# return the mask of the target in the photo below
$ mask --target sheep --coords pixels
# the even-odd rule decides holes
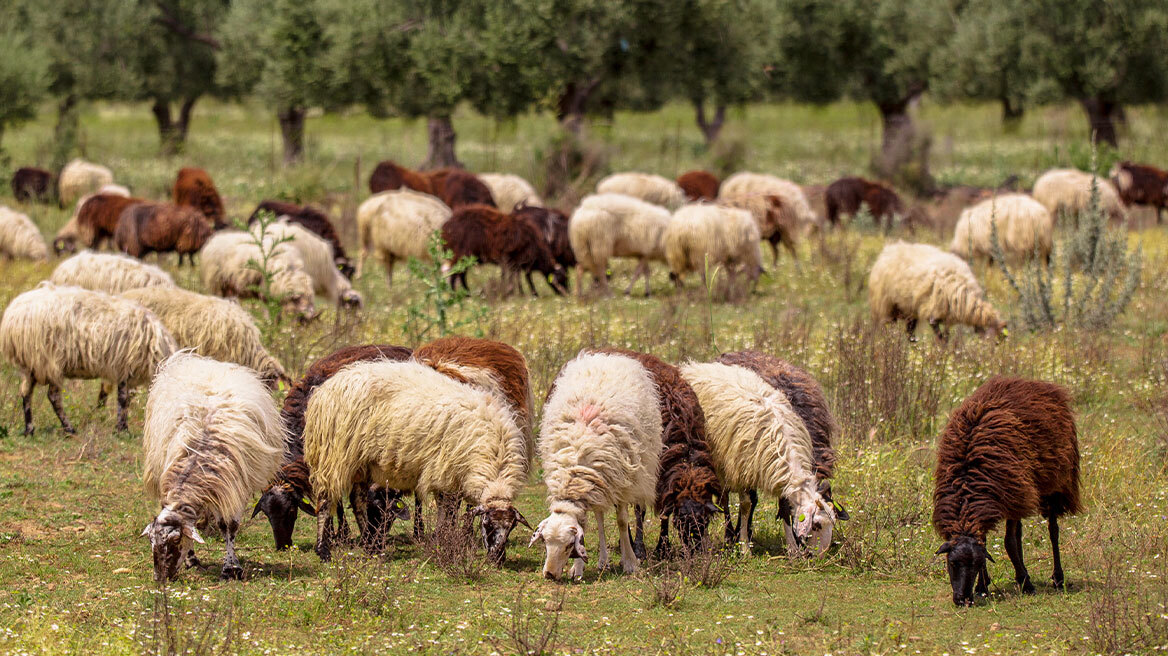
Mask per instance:
[[[49,171],[34,167],[23,167],[16,170],[11,180],[11,188],[15,200],[22,203],[31,201],[40,202],[47,202],[52,194],[55,176]]]
[[[996,228],[998,242],[1004,256],[1012,260],[1023,260],[1035,257],[1042,261],[1047,261],[1051,253],[1053,237],[1053,217],[1043,205],[1026,194],[1005,194],[981,202],[963,211],[958,220],[949,250],[962,257],[988,259],[993,257],[993,233]]]
[[[627,195],[674,211],[686,203],[686,194],[676,182],[659,175],[634,172],[613,173],[599,181],[596,188],[596,194],[607,194],[614,193]]]
[[[182,207],[189,207],[201,213],[206,219],[211,221],[216,230],[227,227],[223,203],[216,188],[207,172],[198,168],[181,168],[178,173],[172,190],[173,204]]]
[[[705,415],[708,440],[716,469],[723,486],[723,499],[728,502],[730,491],[739,493],[738,536],[744,555],[750,552],[750,516],[754,494],[747,498],[748,491],[761,490],[779,498],[795,519],[786,532],[789,554],[802,555],[809,540],[815,554],[828,549],[836,516],[833,506],[820,493],[816,479],[811,440],[806,426],[784,393],[749,368],[718,363],[689,363],[681,366],[682,377],[693,387]],[[729,507],[725,503],[726,518],[729,526]]]
[[[26,435],[33,434],[31,396],[37,384],[46,385],[48,398],[65,432],[73,435],[75,430],[65,415],[59,391],[67,378],[89,379],[99,378],[117,388],[117,430],[126,431],[130,390],[149,381],[158,364],[177,349],[176,343],[158,318],[139,303],[102,292],[45,282],[11,300],[0,321],[0,352],[22,372],[21,393]]]
[[[717,199],[721,182],[715,174],[702,170],[693,170],[681,174],[676,180],[677,185],[682,189],[687,200],[691,202],[706,201],[713,201]]]
[[[488,187],[497,207],[509,213],[521,204],[534,207],[543,205],[543,201],[529,182],[517,175],[501,173],[484,173],[477,176]]]
[[[444,167],[435,169],[422,173],[430,186],[432,194],[439,198],[444,198],[445,183],[450,174],[456,171],[461,170],[453,167]]]
[[[279,414],[288,436],[282,465],[262,493],[253,510],[252,517],[263,511],[270,522],[277,551],[292,547],[292,535],[299,511],[315,516],[315,509],[304,501],[313,497],[308,467],[304,460],[304,417],[308,402],[316,388],[346,366],[355,362],[380,360],[405,361],[413,355],[409,348],[389,345],[362,345],[342,348],[312,363],[301,379],[291,386]],[[398,492],[377,486],[362,485],[352,491],[350,502],[355,514],[361,504],[356,501],[356,494],[362,494],[366,505],[365,525],[372,528],[362,538],[369,550],[377,550],[395,519],[408,517],[408,513],[396,498]],[[347,533],[342,506],[338,503],[337,514],[340,534]]]
[[[58,199],[61,208],[66,207],[84,195],[97,192],[102,186],[113,184],[114,180],[112,172],[108,168],[78,159],[74,159],[63,167],[58,178]]]
[[[225,362],[233,362],[254,369],[264,382],[274,389],[278,383],[292,384],[283,366],[264,348],[259,330],[250,314],[234,301],[167,286],[152,286],[123,291],[121,295],[146,307],[160,319],[180,347],[193,349],[201,355]]]
[[[194,255],[203,247],[213,232],[201,213],[191,208],[164,203],[140,203],[130,205],[123,210],[114,233],[114,243],[119,250],[135,258],[141,258],[150,253],[177,252],[180,266],[185,255],[192,264]]]
[[[370,175],[368,186],[371,194],[377,194],[381,192],[407,188],[423,193],[434,194],[429,181],[425,175],[402,167],[391,161],[387,160],[379,163]]]
[[[455,169],[446,174],[443,180],[439,196],[452,210],[466,205],[479,204],[497,207],[489,187],[473,174],[459,169]]]
[[[975,595],[988,595],[986,535],[1004,519],[1006,523],[1005,548],[1015,568],[1015,579],[1025,595],[1036,592],[1023,561],[1021,519],[1038,514],[1047,519],[1053,556],[1053,583],[1056,590],[1065,587],[1060,555],[1058,517],[1082,512],[1079,487],[1079,455],[1074,416],[1066,389],[1043,381],[995,376],[982,385],[954,411],[938,442],[932,525],[944,542],[935,554],[945,554],[954,604],[971,606]]]
[[[350,281],[336,268],[334,253],[329,243],[301,225],[283,219],[268,225],[264,235],[265,239],[285,244],[299,252],[305,270],[312,278],[315,292],[324,295],[336,306],[360,307],[364,304],[361,294],[353,289]],[[257,226],[251,230],[253,235],[258,235],[259,231]]]
[[[657,391],[650,373],[639,360],[622,355],[583,352],[565,365],[558,374],[544,407],[538,448],[542,460],[550,514],[533,533],[530,545],[543,540],[546,551],[543,573],[547,579],[558,579],[570,559],[575,559],[570,576],[582,578],[586,556],[584,537],[587,513],[594,513],[599,535],[599,567],[606,569],[608,558],[604,527],[604,512],[615,507],[623,572],[634,573],[639,565],[629,533],[628,505],[646,507],[655,500],[662,445],[662,419]]]
[[[979,332],[985,330],[994,335],[1002,334],[1007,325],[984,297],[983,290],[966,262],[957,256],[927,244],[911,244],[897,241],[884,247],[873,266],[869,276],[868,295],[871,312],[877,321],[895,322],[902,318],[906,320],[906,329],[910,339],[914,341],[917,320],[924,317],[938,338],[942,337],[942,323],[960,323],[972,326]]]
[[[1168,209],[1168,171],[1150,166],[1123,161],[1115,164],[1109,174],[1111,181],[1117,189],[1123,202],[1127,205],[1135,204],[1153,206],[1156,211],[1157,224],[1161,223],[1164,210]]]
[[[768,175],[752,173],[738,173],[725,180],[719,190],[718,201],[723,204],[750,211],[759,227],[761,237],[771,245],[773,262],[777,264],[779,246],[783,245],[797,262],[795,246],[811,226],[817,226],[818,218],[812,210],[809,201],[801,188],[793,182]]]
[[[351,364],[320,385],[309,400],[305,415],[304,452],[317,509],[317,554],[326,561],[332,552],[327,527],[332,506],[357,483],[368,481],[423,496],[432,493],[457,495],[483,508],[484,514],[511,513],[523,524],[513,503],[530,475],[529,443],[507,402],[500,395],[457,381],[419,362],[362,362]],[[499,563],[505,558],[505,541],[488,558]],[[358,522],[365,513],[357,512]]]
[[[663,249],[675,284],[679,289],[683,284],[683,275],[697,271],[705,285],[707,270],[719,266],[725,267],[732,287],[739,270],[743,271],[751,284],[757,281],[761,270],[760,236],[758,227],[750,213],[744,210],[701,203],[684,206],[672,215],[662,237]]]
[[[532,270],[540,272],[556,294],[564,294],[568,283],[567,274],[554,259],[543,234],[535,223],[506,214],[493,207],[485,205],[463,205],[441,226],[442,237],[455,262],[472,255],[478,263],[500,265],[506,294],[511,291],[520,272],[526,273],[529,281]],[[463,271],[451,277],[451,285],[456,286],[459,282],[467,290],[467,271]],[[532,286],[532,295],[539,295]]]
[[[1101,210],[1108,219],[1115,222],[1126,222],[1127,214],[1115,186],[1109,181],[1085,172],[1073,169],[1053,169],[1045,172],[1036,180],[1031,195],[1049,211],[1057,222],[1060,213],[1072,214],[1078,222],[1078,216],[1089,208],[1093,184],[1097,190],[1099,206]]]
[[[85,250],[61,262],[54,270],[50,277],[49,281],[59,286],[71,285],[86,289],[114,294],[141,287],[160,286],[170,289],[177,288],[171,276],[158,267],[121,254],[101,253]]]
[[[347,255],[339,236],[330,219],[324,212],[311,206],[303,206],[272,200],[265,200],[258,204],[248,220],[249,226],[255,223],[262,212],[269,212],[277,218],[287,217],[290,222],[298,224],[311,231],[332,245],[336,265],[345,277],[350,279],[354,276],[355,269]]]
[[[162,363],[149,392],[143,436],[143,482],[149,496],[160,503],[161,510],[140,534],[149,539],[153,555],[155,582],[162,583],[178,577],[180,561],[188,566],[199,566],[193,550],[193,542],[204,543],[196,528],[200,525],[217,526],[224,537],[226,554],[219,576],[223,579],[243,579],[243,570],[235,552],[235,539],[248,498],[266,484],[278,466],[284,435],[277,411],[268,392],[251,369],[181,351]]]
[[[838,226],[842,215],[855,216],[865,205],[878,226],[883,220],[885,230],[891,230],[894,218],[908,214],[905,205],[897,193],[885,185],[858,177],[843,177],[829,184],[825,192],[826,218],[831,225]]]
[[[644,275],[646,296],[650,294],[649,260],[664,261],[662,237],[670,217],[669,210],[623,194],[602,194],[585,197],[569,220],[569,241],[579,263],[577,271],[577,293],[583,294],[583,275],[585,270],[593,276],[593,288],[608,294],[607,274],[608,260],[614,257],[633,257],[639,260],[626,292],[630,293],[638,278]]]
[[[264,277],[258,268],[263,263],[263,254],[253,235],[239,231],[222,231],[215,234],[200,251],[200,269],[203,286],[213,294],[226,297],[257,298],[269,291],[276,298],[280,299],[285,310],[296,314],[304,321],[310,320],[316,316],[314,297],[315,285],[298,250],[290,244],[269,245],[269,258],[267,265],[272,275],[270,290],[263,290]]]
[[[48,260],[48,247],[36,224],[26,215],[4,206],[0,206],[0,256],[9,259],[27,259],[44,262]]]
[[[365,260],[370,251],[375,251],[385,266],[389,285],[392,286],[393,270],[397,259],[417,258],[421,260],[429,260],[428,247],[431,235],[442,228],[443,224],[451,217],[452,212],[442,201],[430,195],[408,190],[380,192],[365,201],[357,209],[357,221],[361,244],[361,253],[358,261],[357,276],[361,275]]]
[[[530,222],[544,238],[556,263],[566,272],[577,265],[576,257],[572,250],[569,235],[569,221],[567,215],[557,209],[526,205],[521,203],[514,208],[512,214],[514,218]],[[534,285],[529,270],[525,275],[529,286],[534,294]],[[566,291],[567,285],[566,277],[562,285]]]
[[[103,192],[85,197],[80,201],[72,218],[58,231],[53,243],[54,251],[59,254],[63,252],[75,252],[78,241],[86,248],[98,248],[106,241],[113,239],[122,212],[131,205],[148,202],[142,199],[121,194],[120,190],[116,192]]]

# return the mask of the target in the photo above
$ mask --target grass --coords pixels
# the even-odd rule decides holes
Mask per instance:
[[[23,653],[318,653],[322,652],[779,654],[790,653],[1145,653],[1168,643],[1168,522],[1168,404],[1166,356],[1168,236],[1147,226],[1128,237],[1143,246],[1146,274],[1129,310],[1105,333],[1064,330],[1035,336],[1015,329],[1004,342],[985,341],[961,329],[944,345],[924,336],[916,345],[869,321],[863,280],[885,237],[863,226],[802,244],[798,266],[784,256],[749,298],[727,304],[694,283],[677,294],[658,265],[651,299],[618,297],[589,303],[551,297],[495,299],[473,329],[516,346],[528,358],[536,398],[542,398],[559,367],[584,346],[611,345],[646,350],[672,361],[715,356],[719,351],[757,347],[805,366],[821,380],[843,428],[834,494],[851,513],[830,556],[810,563],[787,560],[772,498],[757,513],[755,555],[729,563],[725,579],[703,586],[699,566],[662,567],[637,577],[595,570],[595,536],[589,535],[590,566],[583,584],[553,584],[538,576],[543,552],[527,548],[526,528],[513,533],[505,568],[470,577],[434,562],[399,523],[385,557],[343,552],[325,565],[311,552],[312,522],[300,519],[290,552],[276,553],[264,518],[246,521],[238,542],[246,582],[225,584],[216,579],[223,542],[212,537],[198,551],[208,570],[187,572],[163,593],[152,582],[148,545],[137,536],[156,510],[140,489],[140,434],[144,392],[133,400],[129,434],[114,433],[112,409],[92,410],[97,383],[73,380],[65,389],[66,408],[80,434],[64,437],[42,392],[34,399],[36,435],[20,436],[19,375],[5,362],[0,369],[0,628],[0,651]],[[933,445],[948,413],[987,377],[999,373],[1045,378],[1070,388],[1078,415],[1087,513],[1061,523],[1068,592],[1049,589],[1050,548],[1040,519],[1024,522],[1024,548],[1039,594],[1023,598],[1015,588],[1000,532],[990,535],[992,598],[973,609],[955,609],[930,525]],[[141,106],[98,106],[83,115],[84,150],[142,196],[163,197],[177,167],[196,164],[212,172],[233,217],[243,217],[261,197],[286,196],[327,204],[352,245],[352,210],[364,196],[364,178],[382,156],[417,163],[425,149],[423,124],[328,115],[309,120],[309,162],[290,171],[278,168],[274,120],[256,108],[204,104],[198,108],[187,154],[161,160],[150,114]],[[934,172],[945,181],[990,185],[1016,172],[1026,185],[1043,169],[1082,157],[1083,118],[1073,106],[1032,111],[1016,134],[1000,131],[995,107],[924,107],[935,136]],[[776,172],[821,185],[838,174],[861,171],[879,137],[874,110],[841,103],[827,107],[751,106],[726,130],[746,143],[743,167]],[[356,283],[367,303],[359,318],[339,318],[330,311],[306,328],[285,323],[269,346],[294,375],[337,346],[366,342],[408,343],[402,329],[408,307],[424,290],[401,270],[392,290],[376,264]],[[621,115],[592,134],[608,151],[610,167],[667,172],[707,163],[687,107],[670,107],[651,115]],[[540,181],[539,153],[555,127],[542,115],[503,125],[460,114],[459,156],[472,168],[508,170]],[[1168,120],[1162,109],[1132,108],[1125,157],[1162,164]],[[5,146],[18,164],[45,162],[51,117],[6,135]],[[4,263],[2,303],[48,276],[53,264]],[[991,300],[1009,316],[1012,294],[997,269],[976,265]],[[531,483],[518,506],[534,522],[546,515],[542,485]],[[28,211],[50,236],[69,217],[66,211],[36,206]],[[201,290],[197,272],[163,261],[183,286]],[[498,272],[478,270],[470,274],[472,289],[484,289]],[[619,262],[613,288],[623,288],[632,267]],[[941,235],[915,236],[943,244]]]

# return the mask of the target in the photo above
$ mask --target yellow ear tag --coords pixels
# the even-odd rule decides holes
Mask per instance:
[[[806,519],[805,514],[801,513],[797,518],[798,523],[799,522],[804,522]]]
[[[285,383],[281,380],[279,380],[277,389],[282,392],[284,391],[285,387]]]

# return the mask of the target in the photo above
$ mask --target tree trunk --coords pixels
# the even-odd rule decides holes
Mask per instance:
[[[428,140],[428,154],[427,159],[423,165],[424,169],[434,169],[446,167],[462,168],[463,166],[458,160],[455,153],[455,148],[457,136],[450,115],[432,116],[427,118]]]
[[[601,82],[601,78],[595,78],[582,85],[578,85],[574,82],[568,82],[557,103],[557,119],[565,130],[578,137],[582,129],[589,99]]]
[[[290,165],[298,163],[303,160],[304,142],[304,134],[306,109],[299,107],[289,107],[279,111],[277,115],[281,130],[283,142],[283,160],[285,165]]]
[[[194,105],[197,101],[197,97],[184,99],[179,109],[178,120],[172,119],[170,101],[162,99],[155,99],[152,109],[159,131],[161,153],[166,156],[175,155],[183,150],[188,133],[191,113]]]
[[[1010,98],[1003,96],[1001,99],[1003,128],[1008,132],[1016,132],[1019,128],[1023,119],[1025,110],[1024,106],[1020,103],[1016,103]]]
[[[76,144],[79,127],[79,105],[77,97],[72,94],[68,94],[59,100],[57,122],[54,128],[53,154],[51,167],[53,171],[59,173],[72,154]]]
[[[701,100],[694,101],[694,105],[696,110],[696,121],[705,139],[707,147],[711,146],[718,138],[723,127],[725,118],[726,106],[720,103],[716,104],[714,117],[712,122],[707,120],[704,104]]]
[[[1114,118],[1115,120],[1117,104],[1097,96],[1079,99],[1087,115],[1091,136],[1092,143],[1102,142],[1114,147],[1118,146]]]
[[[935,190],[935,184],[928,167],[928,156],[931,143],[927,135],[919,135],[909,112],[909,106],[920,94],[913,95],[898,101],[877,104],[882,120],[882,149],[872,165],[878,177],[895,180],[912,188],[922,196]]]

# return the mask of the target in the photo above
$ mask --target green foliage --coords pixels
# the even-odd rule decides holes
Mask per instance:
[[[428,259],[424,261],[414,258],[409,258],[408,265],[412,275],[424,285],[421,296],[409,304],[402,330],[415,345],[431,338],[446,336],[468,326],[479,323],[489,313],[486,307],[473,301],[465,288],[457,289],[451,284],[451,278],[470,269],[475,263],[475,257],[464,257],[446,267],[453,257],[453,252],[446,248],[440,232],[435,230],[428,241]]]
[[[30,39],[9,27],[0,29],[0,159],[3,159],[2,139],[6,130],[34,117],[37,106],[45,96],[49,82],[47,62],[44,52],[32,44]]]
[[[330,45],[323,26],[327,21],[317,0],[236,0],[232,5],[223,26],[223,47],[219,54],[219,81],[228,91],[239,95],[253,91],[270,106],[279,108],[308,106],[327,103],[330,79],[323,62]]]
[[[269,211],[260,211],[257,216],[255,223],[249,231],[253,243],[260,251],[260,259],[250,258],[246,267],[260,274],[260,283],[251,289],[259,298],[264,308],[265,312],[260,323],[265,343],[271,343],[279,334],[282,321],[285,296],[274,292],[272,286],[275,276],[281,272],[272,261],[281,244],[292,241],[293,237],[287,235],[276,238],[265,238],[268,228],[277,221],[276,215]],[[240,224],[239,229],[248,230],[248,226]]]

